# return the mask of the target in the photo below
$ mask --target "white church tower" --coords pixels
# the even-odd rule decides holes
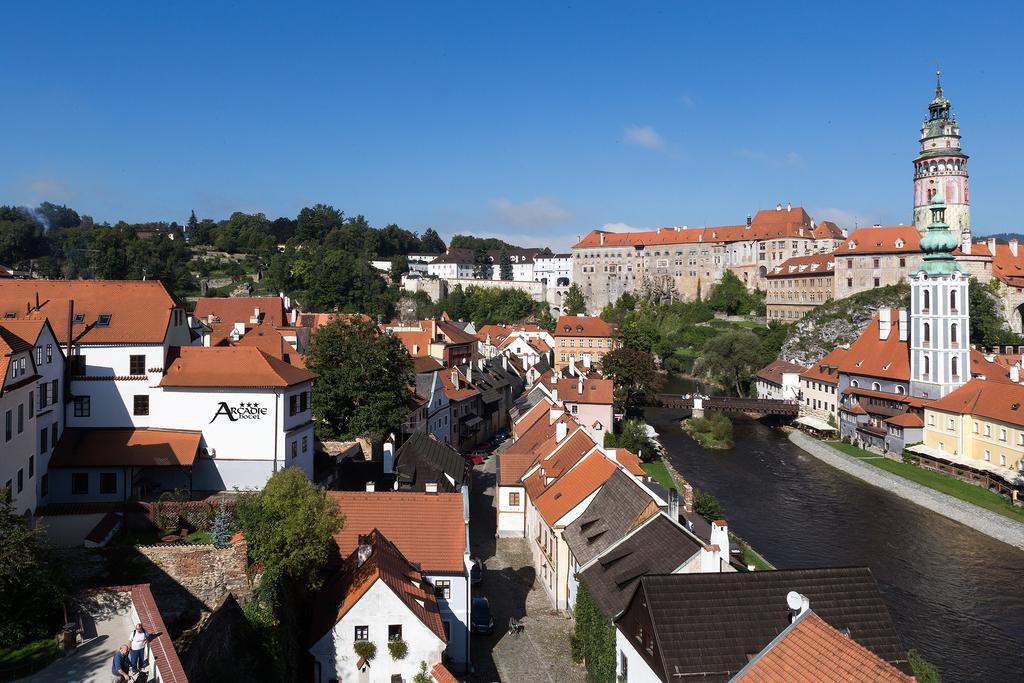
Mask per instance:
[[[969,343],[968,276],[952,256],[952,252],[958,245],[958,238],[945,222],[946,207],[941,193],[936,193],[930,202],[931,222],[919,245],[925,254],[921,267],[911,276],[911,395],[920,398],[939,399],[970,380]]]

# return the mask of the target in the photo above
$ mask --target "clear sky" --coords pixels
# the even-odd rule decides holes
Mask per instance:
[[[1023,229],[1019,172],[1024,84],[1020,40],[1024,2],[701,3],[349,2],[255,4],[247,2],[108,2],[6,2],[0,52],[0,204],[66,203],[100,221],[185,220],[193,207],[200,217],[224,218],[237,209],[292,216],[303,206],[322,201],[381,225],[498,236],[527,245],[569,246],[578,234],[603,225],[654,226],[742,223],[748,213],[789,201],[843,225],[911,222],[913,157],[938,63],[970,157],[972,220],[977,234]]]

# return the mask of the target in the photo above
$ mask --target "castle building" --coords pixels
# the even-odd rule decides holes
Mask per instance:
[[[921,126],[920,152],[914,160],[914,225],[923,236],[931,222],[930,202],[936,194],[942,194],[946,202],[946,220],[958,245],[970,240],[970,223],[967,157],[961,150],[959,125],[952,113],[952,104],[943,94],[939,72],[937,72],[937,82],[935,98],[928,105],[928,117]]]
[[[969,317],[968,276],[951,254],[957,246],[957,238],[944,221],[946,209],[942,193],[936,193],[931,198],[930,209],[932,217],[927,233],[921,240],[921,249],[925,254],[922,264],[911,277],[912,290],[911,303],[911,396],[934,400],[942,397],[964,384],[970,377],[969,364]]]

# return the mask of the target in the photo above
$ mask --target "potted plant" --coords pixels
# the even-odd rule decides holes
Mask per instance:
[[[375,658],[377,651],[376,645],[371,641],[365,641],[361,640],[354,643],[354,649],[355,653],[367,661],[371,661]]]
[[[403,639],[393,639],[388,642],[388,650],[393,660],[400,660],[405,658],[408,653],[408,644]]]

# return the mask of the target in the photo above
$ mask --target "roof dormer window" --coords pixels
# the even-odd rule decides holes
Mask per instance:
[[[856,243],[852,240],[848,242],[848,250],[852,250],[856,248]]]
[[[110,323],[112,315],[108,313],[103,313],[98,316],[96,327],[108,327]]]
[[[83,324],[85,320],[85,316],[84,313],[76,313],[73,318],[73,324]]]
[[[14,319],[16,316],[16,312],[11,311],[4,313],[4,318],[7,319]]]
[[[901,238],[897,238],[895,242],[895,247],[899,249],[904,247],[904,242]]]

